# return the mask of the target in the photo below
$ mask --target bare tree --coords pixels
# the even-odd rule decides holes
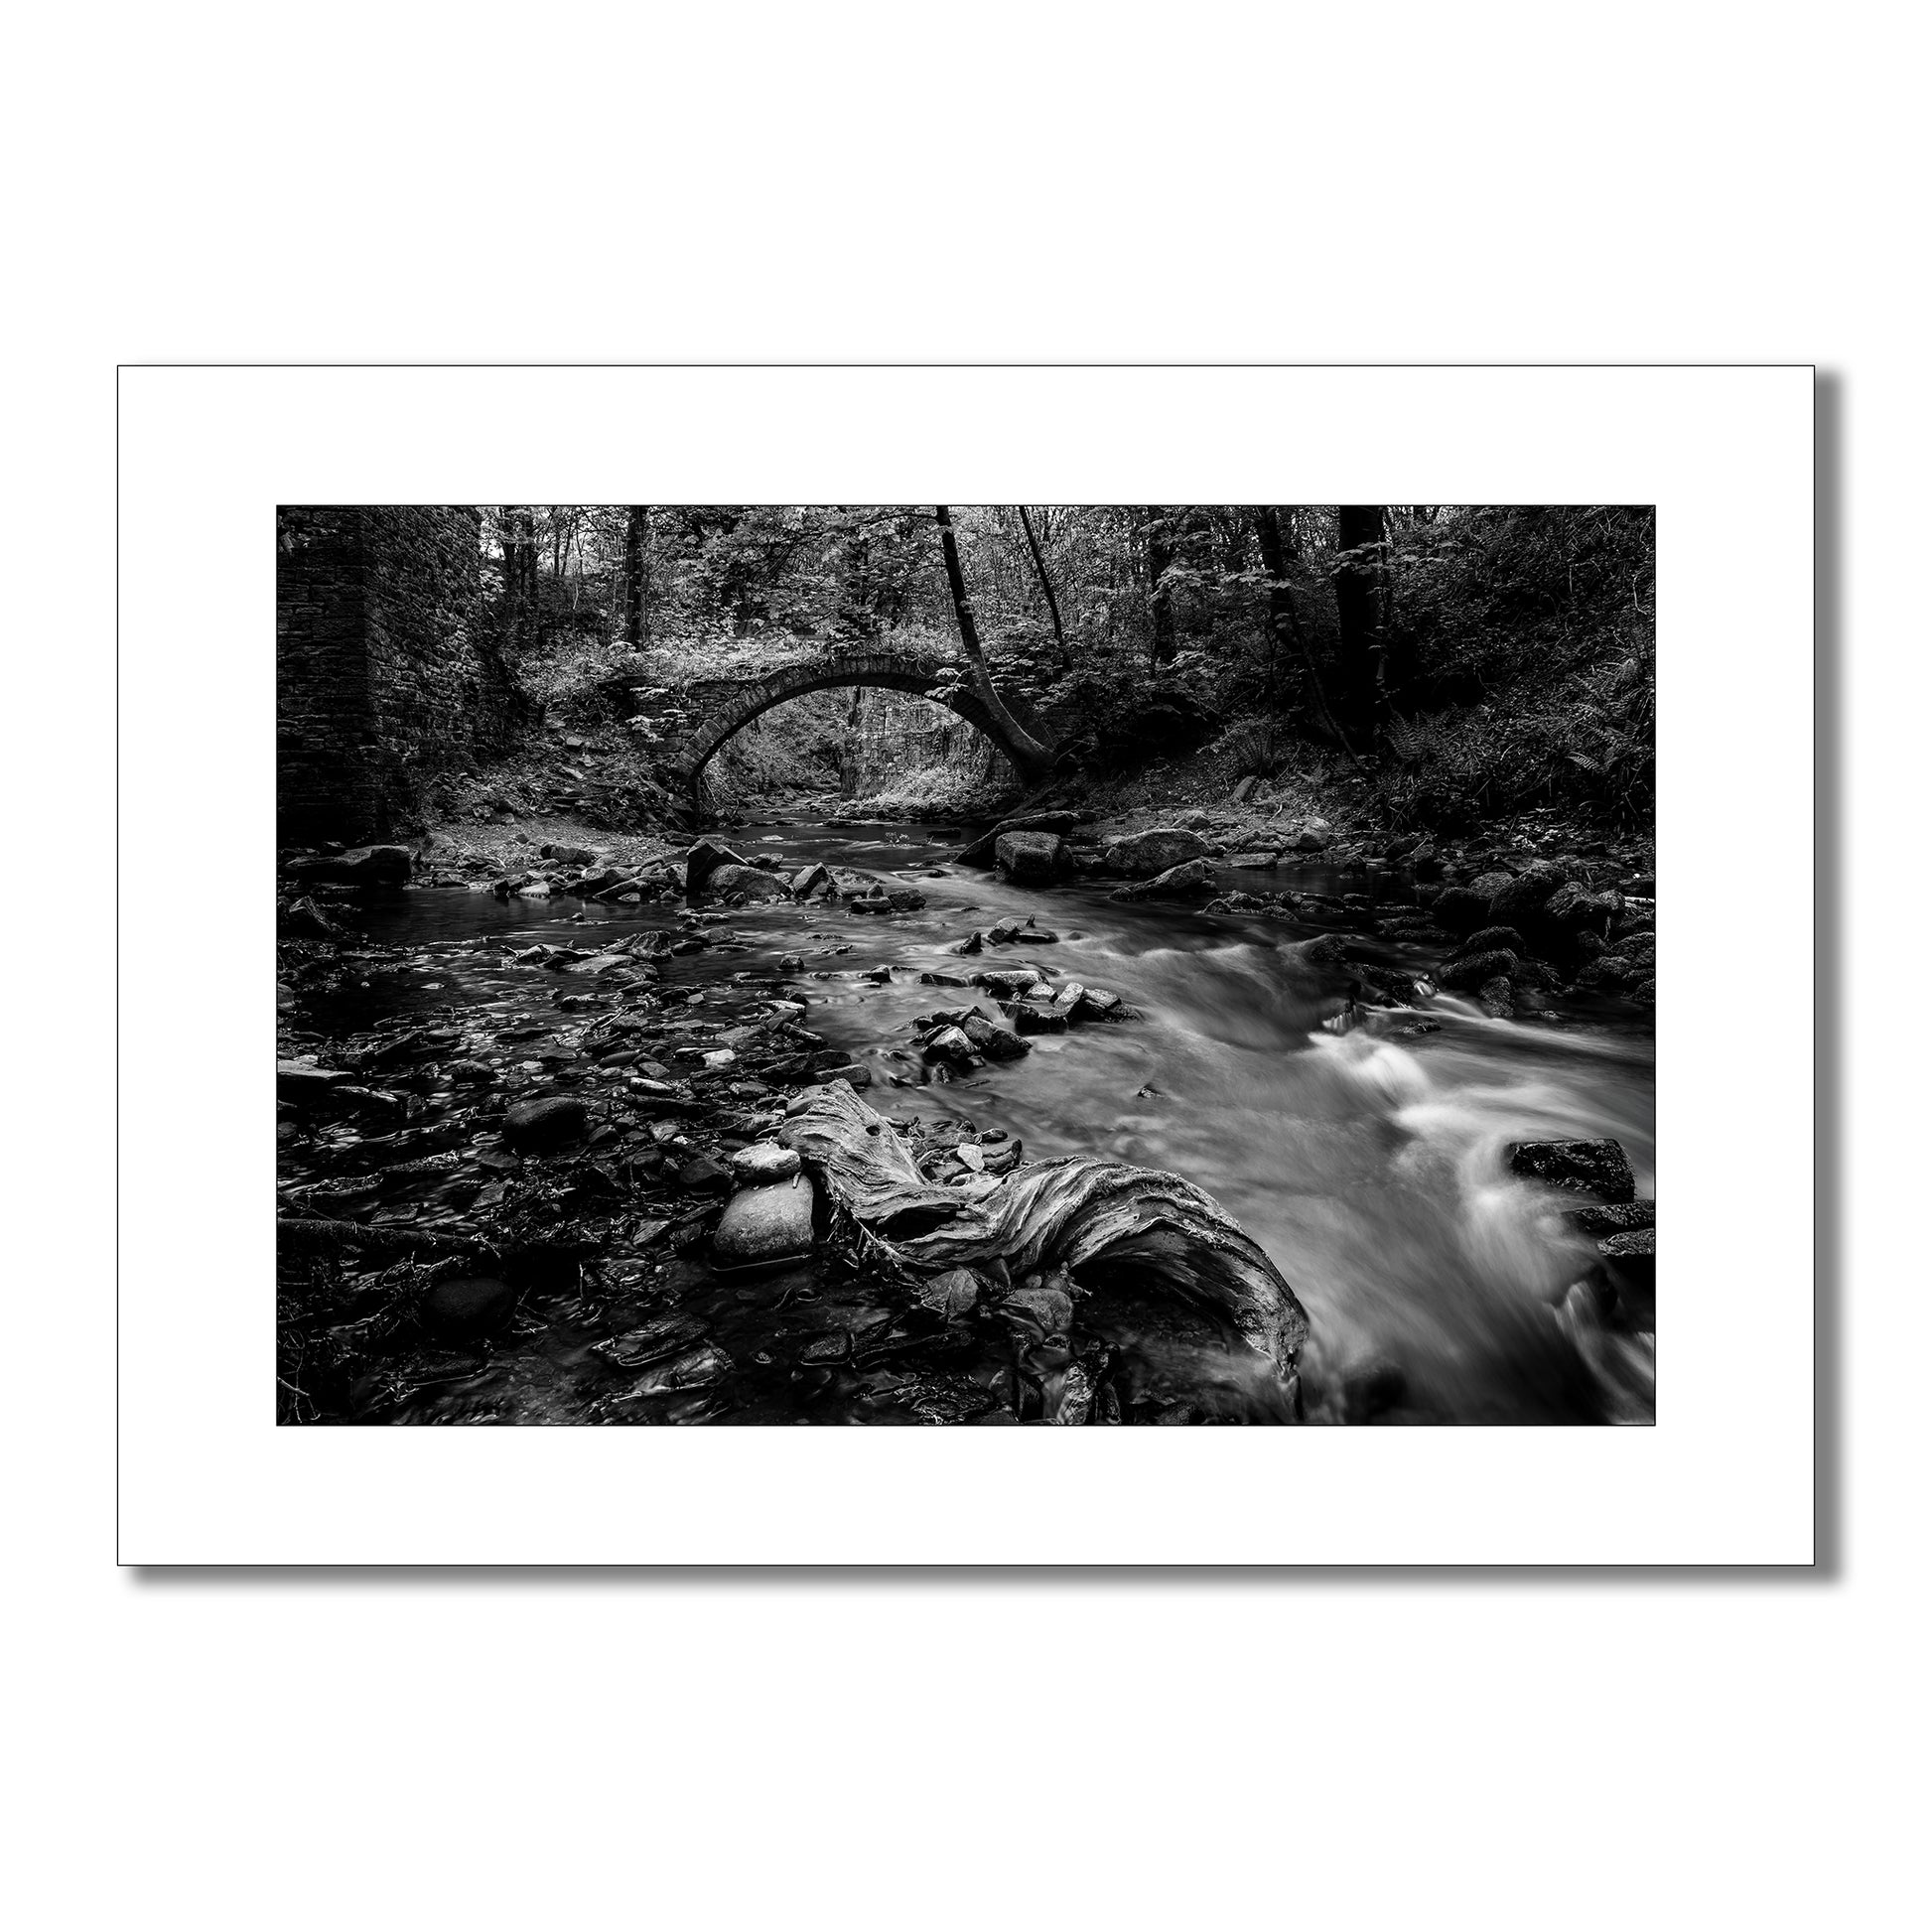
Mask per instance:
[[[1072,655],[1065,639],[1058,604],[1040,547],[1024,503],[1017,506],[1020,521],[1038,582],[1048,611],[1053,636],[1065,669],[1071,671],[1074,667]]]
[[[948,505],[935,505],[944,564],[959,631],[975,693],[1008,736],[1017,760],[1032,776],[1042,775],[1051,766],[1051,751],[1023,728],[1004,704],[991,680],[964,579]]]

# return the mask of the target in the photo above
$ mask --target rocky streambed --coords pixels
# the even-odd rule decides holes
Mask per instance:
[[[999,830],[868,825],[745,827],[694,842],[499,843],[286,856],[280,1079],[280,1412],[287,1422],[1115,1422],[1646,1419],[1654,1332],[1648,1030],[1637,981],[1589,971],[1602,958],[1642,962],[1648,906],[1581,862],[1531,855],[1455,880],[1459,860],[1333,862],[1325,851],[1229,849],[1210,823],[1087,837],[1071,818]]]

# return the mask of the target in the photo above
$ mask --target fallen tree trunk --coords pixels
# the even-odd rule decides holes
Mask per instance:
[[[963,1268],[999,1283],[1064,1270],[1083,1297],[1104,1303],[1111,1292],[1170,1301],[1230,1333],[1271,1368],[1291,1399],[1309,1319],[1291,1288],[1258,1244],[1199,1190],[1174,1174],[1077,1156],[1021,1167],[979,1197],[926,1181],[901,1135],[842,1081],[822,1087],[779,1131],[862,1233],[869,1253],[912,1283]]]

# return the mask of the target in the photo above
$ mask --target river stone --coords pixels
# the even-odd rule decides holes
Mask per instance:
[[[745,1186],[787,1180],[801,1170],[801,1159],[796,1150],[765,1143],[737,1150],[731,1157],[730,1165],[734,1179]]]
[[[1003,1003],[1003,1010],[1012,1022],[1018,1034],[1027,1035],[1065,1032],[1069,1023],[1065,1014],[1019,1000],[1019,1002]]]
[[[750,900],[780,899],[790,896],[786,884],[765,871],[749,865],[726,863],[713,868],[706,877],[702,889],[705,894],[721,897],[732,894],[741,894]]]
[[[1520,957],[1512,951],[1499,949],[1460,956],[1445,965],[1438,975],[1439,984],[1452,990],[1473,991],[1498,976],[1507,977],[1516,971]]]
[[[801,869],[794,873],[789,883],[793,897],[802,899],[821,890],[829,891],[834,883],[824,865],[818,864]]]
[[[559,844],[545,844],[539,847],[539,856],[562,864],[583,868],[594,867],[597,863],[597,855],[588,849]]]
[[[1049,883],[1064,869],[1066,861],[1064,844],[1056,834],[1043,831],[1015,831],[1001,834],[995,844],[995,863],[1015,885],[1036,885]]]
[[[925,1306],[950,1318],[967,1314],[976,1304],[982,1291],[982,1283],[973,1272],[964,1268],[954,1268],[918,1284],[915,1292]]]
[[[1032,1050],[1025,1039],[1012,1030],[998,1025],[983,1015],[976,1012],[965,1017],[960,1029],[976,1048],[990,1060],[1001,1061],[1016,1059]]]
[[[1209,858],[1213,849],[1195,833],[1178,827],[1153,829],[1119,838],[1105,848],[1104,863],[1110,871],[1136,879],[1152,879],[1191,861]]]
[[[1489,916],[1488,898],[1470,887],[1447,887],[1429,904],[1429,915],[1437,924],[1453,931],[1466,931],[1480,926]]]
[[[1535,861],[1521,876],[1511,880],[1494,894],[1490,902],[1491,915],[1500,922],[1541,914],[1565,882],[1553,866],[1544,861]]]
[[[712,874],[721,866],[749,867],[747,860],[735,850],[701,838],[692,845],[686,856],[683,887],[688,895],[701,891]]]
[[[1084,990],[1079,1006],[1078,1017],[1090,1019],[1109,1019],[1115,1017],[1121,1010],[1123,1003],[1119,995],[1103,989],[1089,987]]]
[[[431,1285],[418,1309],[424,1326],[439,1336],[453,1340],[466,1340],[484,1335],[500,1327],[510,1314],[516,1300],[516,1290],[496,1277],[445,1279]]]
[[[866,1065],[856,1062],[816,1069],[809,1076],[812,1084],[823,1085],[842,1080],[855,1089],[869,1088],[872,1083],[872,1072]]]
[[[1468,890],[1486,906],[1491,905],[1498,895],[1513,882],[1511,874],[1498,870],[1492,870],[1481,874],[1469,882]],[[1437,908],[1440,917],[1440,901]]]
[[[811,1181],[800,1173],[785,1178],[743,1188],[731,1197],[712,1239],[712,1257],[722,1267],[746,1267],[803,1255],[812,1251],[814,1191]]]
[[[580,1141],[588,1130],[588,1108],[583,1100],[571,1095],[554,1095],[520,1101],[507,1108],[503,1121],[503,1137],[507,1145],[518,1152],[528,1154],[546,1154]]]
[[[1147,880],[1115,890],[1110,896],[1112,899],[1126,901],[1165,897],[1183,898],[1211,893],[1215,884],[1213,870],[1204,859],[1194,859],[1173,866]]]
[[[1632,1201],[1620,1204],[1592,1206],[1565,1212],[1562,1217],[1564,1222],[1579,1233],[1595,1238],[1642,1230],[1655,1227],[1655,1201]]]
[[[1635,1198],[1635,1178],[1623,1149],[1613,1138],[1591,1141],[1547,1141],[1514,1144],[1507,1153],[1509,1172],[1567,1191],[1580,1192],[1613,1204],[1629,1202]]]
[[[923,1055],[929,1061],[938,1059],[963,1071],[981,1065],[981,1058],[968,1035],[957,1026],[947,1026],[932,1035],[923,1044]]]
[[[679,1185],[689,1191],[716,1191],[730,1184],[731,1176],[729,1170],[711,1155],[701,1154],[678,1168],[676,1177]]]
[[[1520,933],[1513,927],[1505,925],[1492,925],[1478,930],[1462,941],[1455,950],[1458,957],[1487,951],[1506,951],[1521,955],[1527,953],[1528,948]]]
[[[1485,1016],[1496,1019],[1513,1018],[1515,1011],[1515,993],[1508,976],[1498,975],[1482,984],[1476,991],[1476,999]]]

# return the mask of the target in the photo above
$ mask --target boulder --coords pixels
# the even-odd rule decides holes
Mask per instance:
[[[556,844],[545,844],[539,847],[539,856],[566,865],[582,868],[589,868],[597,865],[598,859],[595,853],[585,848]]]
[[[735,850],[701,838],[689,848],[686,856],[684,876],[684,889],[688,896],[702,891],[710,877],[719,867],[728,865],[749,869],[747,860]]]
[[[745,1187],[732,1196],[711,1239],[712,1258],[716,1264],[729,1269],[765,1265],[809,1254],[813,1245],[814,1188],[810,1179],[798,1172],[788,1176]]]
[[[700,1154],[678,1168],[676,1174],[678,1184],[689,1191],[698,1192],[716,1191],[730,1184],[731,1178],[730,1171],[712,1155]]]
[[[1068,1025],[1066,1014],[1050,1008],[1023,1001],[1002,1003],[1002,1009],[1020,1035],[1066,1032]]]
[[[582,1139],[588,1131],[589,1115],[585,1101],[573,1095],[553,1095],[516,1102],[505,1111],[502,1130],[505,1143],[519,1153],[539,1155],[555,1152]]]
[[[957,1266],[916,1284],[916,1294],[924,1306],[950,1318],[968,1314],[979,1301],[983,1284],[972,1270]]]
[[[1565,883],[1555,868],[1544,861],[1536,861],[1522,874],[1496,891],[1490,901],[1491,915],[1499,921],[1512,921],[1540,915]]]
[[[809,1076],[813,1084],[825,1086],[841,1080],[856,1090],[870,1087],[873,1077],[870,1068],[862,1063],[848,1062],[843,1064],[815,1069]]]
[[[1194,859],[1173,866],[1151,879],[1115,890],[1109,897],[1116,900],[1135,900],[1147,898],[1183,898],[1209,894],[1213,891],[1215,883],[1212,867],[1204,859]]]
[[[790,896],[787,884],[762,870],[746,864],[726,863],[710,869],[701,890],[709,896],[720,897],[737,894],[751,900],[782,899]]]
[[[1528,949],[1521,935],[1515,928],[1504,925],[1494,925],[1478,930],[1462,941],[1456,949],[1457,956],[1486,951],[1509,951],[1520,955],[1527,953]]]
[[[1562,1190],[1581,1193],[1614,1205],[1635,1200],[1635,1178],[1623,1149],[1613,1138],[1591,1141],[1546,1141],[1514,1144],[1507,1153],[1509,1172]]]
[[[1513,876],[1506,872],[1493,870],[1481,874],[1469,882],[1467,889],[1486,908],[1492,906],[1497,896],[1507,887],[1513,883]],[[1434,909],[1440,914],[1440,900]],[[1449,897],[1446,891],[1444,897]]]
[[[349,850],[339,855],[302,861],[289,868],[293,876],[306,882],[384,887],[406,885],[411,873],[412,856],[408,848],[397,845],[376,845]]]
[[[468,1341],[495,1331],[506,1322],[515,1306],[517,1292],[508,1283],[494,1277],[469,1277],[437,1281],[428,1289],[417,1311],[423,1326],[441,1338],[456,1341]]]
[[[797,1151],[766,1143],[761,1143],[735,1151],[731,1156],[730,1167],[733,1178],[742,1185],[758,1185],[789,1179],[800,1171],[801,1163]]]
[[[939,1061],[958,1070],[969,1070],[982,1064],[982,1059],[970,1036],[961,1027],[948,1025],[941,1028],[924,1040],[922,1050],[927,1061]]]
[[[819,864],[800,869],[792,875],[789,885],[793,897],[800,899],[807,898],[817,892],[831,890],[833,885],[830,874],[824,865]]]
[[[1489,915],[1489,902],[1486,897],[1471,887],[1447,887],[1429,904],[1430,917],[1438,924],[1452,931],[1467,931],[1479,927]]]
[[[1543,916],[1551,922],[1565,926],[1579,926],[1611,920],[1623,909],[1623,895],[1614,891],[1592,892],[1573,880],[1561,886],[1543,908]]]
[[[1515,992],[1508,977],[1499,975],[1482,984],[1476,991],[1476,1001],[1485,1015],[1490,1018],[1505,1019],[1513,1017],[1516,1009]]]
[[[1065,848],[1059,836],[1047,831],[1027,830],[1003,833],[996,839],[995,858],[997,865],[1015,885],[1041,885],[1049,883],[1067,867]]]
[[[1299,833],[1293,842],[1294,849],[1299,852],[1311,854],[1326,851],[1333,843],[1332,833],[1311,827]]]
[[[1034,831],[1063,835],[1078,823],[1077,813],[1063,810],[1043,810],[1014,815],[1004,819],[954,855],[957,863],[989,868],[996,863],[998,839],[1005,834],[1026,831]]]
[[[1606,1237],[1655,1227],[1655,1201],[1632,1201],[1620,1204],[1591,1206],[1564,1212],[1562,1220],[1578,1233],[1596,1238]]]
[[[980,1013],[975,1012],[967,1015],[961,1023],[960,1029],[978,1051],[990,1060],[1003,1061],[1019,1058],[1031,1050],[1026,1040],[1013,1031],[997,1024]]]
[[[1194,832],[1177,827],[1152,829],[1117,839],[1106,848],[1103,863],[1108,871],[1133,879],[1152,879],[1191,861],[1204,860],[1212,855],[1212,848]]]
[[[1438,975],[1439,984],[1451,990],[1474,991],[1497,976],[1507,977],[1518,969],[1519,957],[1512,951],[1499,949],[1464,955],[1446,964]]]

